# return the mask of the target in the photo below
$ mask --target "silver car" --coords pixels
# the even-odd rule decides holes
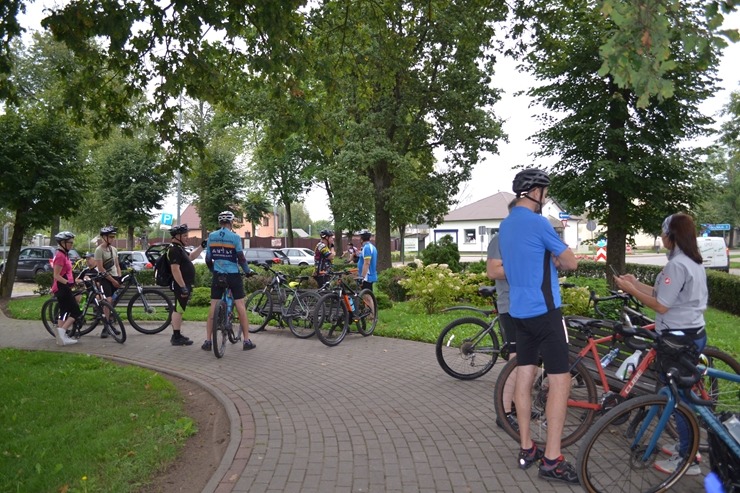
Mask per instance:
[[[118,253],[119,263],[122,270],[132,268],[137,271],[148,269],[154,268],[147,258],[144,251],[119,251]]]
[[[288,258],[290,265],[295,265],[302,266],[313,265],[314,261],[314,252],[307,248],[284,248],[279,250],[285,254]]]

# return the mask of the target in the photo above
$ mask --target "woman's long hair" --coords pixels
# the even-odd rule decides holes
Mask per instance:
[[[681,249],[681,251],[698,264],[702,264],[703,260],[698,248],[696,237],[696,226],[691,216],[683,213],[678,213],[671,216],[668,226],[668,238],[673,244]]]

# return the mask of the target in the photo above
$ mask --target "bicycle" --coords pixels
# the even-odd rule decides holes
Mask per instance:
[[[227,285],[224,278],[222,286],[226,288],[220,300],[216,306],[214,317],[212,340],[212,346],[214,353],[217,358],[221,358],[225,355],[226,342],[227,340],[233,344],[240,342],[243,332],[238,316],[235,312],[234,298],[231,290]],[[238,328],[234,332],[234,326],[235,322]],[[240,274],[245,277],[249,274]]]
[[[79,338],[89,333],[102,322],[104,327],[115,341],[121,343],[125,342],[127,336],[122,322],[114,307],[105,300],[104,293],[97,282],[105,276],[98,275],[85,282],[85,288],[73,292],[73,296],[86,295],[82,304],[82,314],[75,321],[72,327],[68,332],[69,337]],[[56,338],[55,330],[58,320],[62,319],[56,297],[52,297],[42,305],[42,321],[48,333]],[[105,311],[109,311],[109,317],[105,316]]]
[[[483,286],[478,288],[478,294],[484,298],[491,298],[493,308],[486,310],[470,306],[456,306],[444,309],[442,313],[461,310],[468,310],[476,312],[489,319],[490,322],[478,317],[463,317],[450,322],[441,332],[436,342],[435,351],[437,360],[442,369],[450,376],[463,380],[471,380],[482,376],[489,372],[496,362],[499,356],[508,361],[508,349],[509,345],[504,332],[500,325],[495,295],[497,289],[493,286]],[[499,347],[498,333],[500,333],[502,343]]]
[[[318,338],[322,343],[330,347],[338,345],[344,339],[352,323],[357,331],[365,337],[372,335],[377,323],[377,302],[373,292],[369,289],[354,290],[344,281],[343,276],[351,274],[349,270],[344,271],[329,272],[330,280],[327,287],[322,287],[323,291],[329,289],[319,300],[314,310],[313,318],[315,331]]]
[[[729,415],[716,409],[725,406],[736,416],[740,409],[740,375],[722,371],[703,365],[698,366],[686,355],[661,343],[662,339],[658,334],[638,327],[631,330],[633,334],[651,340],[650,346],[664,359],[662,363],[668,383],[658,394],[636,397],[618,405],[601,418],[586,435],[577,453],[577,473],[582,486],[589,492],[638,491],[662,492],[676,484],[686,473],[693,463],[700,446],[700,426],[709,429],[711,443],[710,460],[723,452],[731,459],[713,463],[711,468],[717,471],[728,492],[739,489],[740,470],[731,468],[740,466],[740,443],[729,434],[722,421]],[[669,474],[655,470],[655,464],[658,459],[676,451],[672,445],[679,438],[676,429],[679,415],[685,424],[682,442],[676,446],[684,452],[677,457],[675,470]],[[718,400],[702,398],[695,393],[696,386],[704,377],[722,383],[723,394]],[[693,491],[703,491],[702,476],[698,476],[693,484],[686,485]],[[691,369],[692,376],[681,375],[680,368]]]
[[[250,318],[250,324],[249,333],[255,333],[264,330],[270,320],[276,319],[280,328],[286,322],[289,329],[297,338],[308,338],[314,335],[313,311],[320,298],[319,294],[314,291],[298,290],[299,282],[307,280],[309,276],[300,276],[289,282],[285,273],[273,270],[267,263],[257,264],[273,276],[269,283],[264,289],[253,292],[246,300],[246,305]]]
[[[171,322],[171,316],[173,305],[169,297],[160,290],[155,288],[144,288],[136,276],[135,270],[131,269],[121,280],[121,286],[113,294],[111,305],[116,307],[127,291],[134,285],[137,292],[129,300],[126,309],[127,320],[134,329],[145,334],[156,334],[164,330]],[[42,318],[47,330],[51,330],[46,319]],[[56,298],[52,297],[47,303],[52,300],[56,303]],[[50,308],[49,314],[53,313],[54,308]],[[88,332],[94,329],[94,324]],[[42,309],[42,314],[46,312]],[[53,320],[50,315],[49,320]]]
[[[567,404],[567,408],[561,443],[564,447],[573,444],[585,435],[597,416],[605,413],[634,394],[638,382],[650,369],[656,357],[655,349],[651,349],[644,354],[625,383],[618,392],[611,389],[609,379],[601,363],[597,347],[608,344],[610,349],[616,348],[618,343],[625,341],[624,330],[626,326],[619,322],[575,316],[568,316],[564,318],[569,327],[578,331],[587,343],[577,354],[569,354],[571,382],[571,392]],[[530,430],[533,441],[539,445],[545,444],[547,427],[545,410],[549,389],[547,374],[540,364],[532,389],[532,417],[530,423]],[[503,394],[506,382],[518,364],[514,355],[500,372],[494,391],[494,405],[498,419],[505,431],[515,440],[519,441],[519,428],[506,419]],[[709,366],[718,366],[740,374],[740,364],[725,352],[708,345],[702,352]],[[618,293],[606,298],[594,298],[595,302],[620,299],[624,306],[635,303],[628,294]],[[714,399],[713,393],[716,389],[716,382],[704,382],[704,396],[708,399]],[[647,345],[640,345],[632,342],[629,348],[643,350],[648,349]],[[596,330],[608,330],[609,334],[602,337],[595,336]],[[588,367],[584,364],[590,355],[591,361]],[[596,383],[599,383],[601,395],[597,393]],[[592,374],[596,375],[595,383]],[[629,315],[629,310],[624,314]]]

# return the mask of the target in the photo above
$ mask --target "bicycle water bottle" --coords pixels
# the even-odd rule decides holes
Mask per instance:
[[[642,353],[641,349],[634,352],[634,353],[624,360],[618,369],[615,373],[619,380],[623,381],[629,378],[639,362],[640,357]]]
[[[619,349],[618,348],[614,348],[601,358],[600,364],[602,368],[605,368],[610,365],[613,360],[617,357],[619,353]]]
[[[349,298],[350,309],[353,314],[355,313],[355,305],[354,300],[352,296],[347,297]]]
[[[119,292],[117,291],[115,291],[112,296],[112,300],[114,304],[115,303],[119,296]]]

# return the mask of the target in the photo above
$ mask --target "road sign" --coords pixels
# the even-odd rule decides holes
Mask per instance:
[[[712,231],[730,231],[731,229],[731,225],[729,224],[723,223],[721,224],[705,224],[703,225],[707,230]]]
[[[480,225],[478,229],[478,233],[481,237],[482,236],[487,234],[487,229],[485,225],[481,226]]]
[[[160,221],[161,225],[166,226],[172,226],[173,224],[173,215],[168,213],[162,213],[160,217]]]
[[[587,230],[593,232],[596,228],[596,222],[592,220],[588,220],[586,226]]]
[[[566,212],[562,212],[561,210],[558,215],[559,219],[563,220],[567,220],[570,219],[570,214]]]

